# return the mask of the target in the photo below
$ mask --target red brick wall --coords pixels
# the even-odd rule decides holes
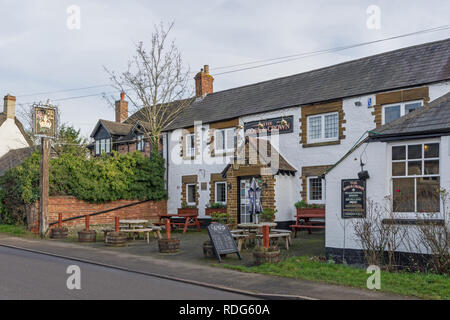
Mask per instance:
[[[68,196],[55,196],[49,198],[49,223],[58,222],[58,213],[62,213],[63,219],[97,212],[137,202],[140,200],[121,200],[100,204],[93,204]],[[157,202],[153,201],[145,202],[141,204],[102,214],[90,217],[90,222],[92,225],[97,224],[114,224],[114,217],[118,216],[123,219],[144,219],[153,221],[157,221],[160,213],[167,214],[167,202],[163,200]],[[29,226],[33,226],[31,229],[35,232],[38,225],[37,214],[39,205],[37,202],[33,211],[30,217]],[[84,226],[84,219],[78,219],[62,223],[65,227]]]

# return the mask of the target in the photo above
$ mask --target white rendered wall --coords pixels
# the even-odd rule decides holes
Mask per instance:
[[[22,133],[16,125],[14,119],[7,119],[0,127],[0,158],[5,154],[11,150],[16,149],[27,147],[29,146],[27,142]]]

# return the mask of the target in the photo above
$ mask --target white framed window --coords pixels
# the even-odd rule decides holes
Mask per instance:
[[[136,147],[138,151],[143,151],[145,150],[144,145],[144,135],[138,135],[137,138],[137,143]]]
[[[393,145],[391,149],[391,167],[393,210],[394,212],[413,213],[440,212],[440,200],[439,149],[440,145],[437,141],[429,143],[414,143],[398,145]]]
[[[308,143],[312,143],[334,141],[338,140],[339,126],[339,119],[338,112],[329,113],[316,115],[312,115],[307,117],[307,137]]]
[[[195,155],[195,134],[189,134],[185,136],[186,144],[185,142],[186,152],[186,156],[189,157],[194,157]]]
[[[111,140],[109,139],[100,139],[95,141],[95,151],[96,155],[99,155],[103,153],[103,152],[108,153],[112,152],[111,151]]]
[[[226,129],[216,129],[214,133],[214,147],[215,153],[221,153],[234,152],[235,148],[235,128],[228,128]]]
[[[423,100],[417,100],[415,101],[411,101],[407,102],[384,105],[383,104],[382,111],[382,124],[385,124],[397,119],[423,106]]]
[[[325,202],[324,193],[323,180],[319,177],[315,176],[317,177],[307,177],[307,197],[308,201],[306,202],[313,204],[324,204]]]
[[[187,184],[186,187],[186,201],[188,205],[196,205],[196,184]]]
[[[217,203],[226,204],[227,200],[227,193],[226,182],[216,182],[215,185],[215,202]]]

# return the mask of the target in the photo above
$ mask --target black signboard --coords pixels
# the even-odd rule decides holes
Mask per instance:
[[[342,199],[341,206],[342,210],[341,214],[342,218],[364,218],[366,215],[366,184],[364,180],[352,179],[345,179],[341,181],[341,189]]]
[[[217,258],[221,263],[221,257],[220,255],[224,254],[237,253],[240,260],[241,257],[238,249],[230,231],[227,226],[219,223],[211,223],[208,227],[208,232]]]
[[[293,116],[289,116],[283,117],[274,118],[258,121],[253,121],[244,124],[245,135],[255,135],[259,134],[263,130],[267,130],[266,134],[269,136],[272,130],[277,129],[279,134],[289,133],[293,133]],[[263,128],[260,128],[260,124],[262,124]]]

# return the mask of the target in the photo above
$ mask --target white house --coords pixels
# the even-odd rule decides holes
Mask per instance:
[[[447,93],[426,106],[378,128],[371,130],[366,140],[352,150],[333,167],[328,170],[325,177],[326,183],[326,250],[328,257],[341,261],[343,256],[347,262],[362,262],[362,245],[355,233],[354,224],[358,219],[364,219],[370,202],[383,206],[387,205],[388,211],[382,210],[376,214],[382,215],[381,219],[382,223],[391,223],[401,226],[412,235],[414,226],[420,223],[434,222],[449,227],[449,217],[442,214],[450,209],[450,202],[444,207],[440,191],[444,189],[450,192],[450,93]],[[367,200],[365,211],[360,217],[346,216],[345,211],[343,180],[350,179],[358,180],[358,174],[361,170],[360,162],[364,164],[363,169],[369,174],[365,182],[365,196]],[[405,256],[409,254],[431,254],[425,247],[412,247],[407,244],[415,239],[409,238],[400,242],[397,251]],[[353,206],[356,212],[358,208]]]
[[[22,125],[15,115],[15,109],[16,97],[12,96],[8,94],[4,98],[4,109],[2,113],[0,113],[0,157],[4,156],[7,153],[12,150],[28,147],[31,145],[31,142],[26,134]]]

